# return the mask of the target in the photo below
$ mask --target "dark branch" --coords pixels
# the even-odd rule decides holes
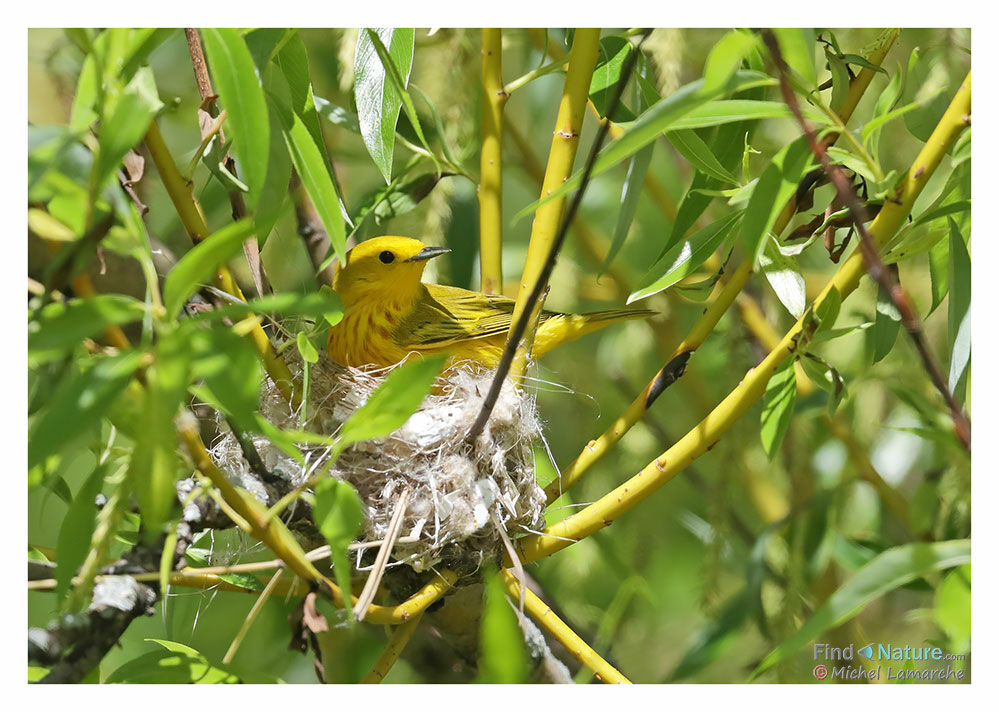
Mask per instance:
[[[841,169],[830,161],[825,146],[804,119],[788,77],[788,67],[782,56],[775,36],[770,29],[761,30],[763,39],[775,61],[780,75],[781,91],[784,99],[806,136],[812,150],[836,189],[839,198],[851,213],[855,227],[860,238],[859,247],[870,275],[889,296],[902,317],[902,323],[912,340],[928,375],[950,409],[956,436],[970,452],[971,425],[962,408],[951,392],[927,344],[920,321],[907,294],[880,257],[877,244],[864,225],[870,219],[862,201]]]
[[[484,428],[495,405],[518,348],[531,320],[537,318],[536,312],[539,301],[548,288],[548,283],[569,228],[574,219],[591,176],[594,164],[609,130],[611,117],[619,105],[625,86],[628,82],[638,58],[642,45],[651,31],[645,30],[639,43],[626,59],[621,72],[621,78],[616,86],[605,115],[605,120],[601,123],[587,159],[579,187],[575,192],[564,213],[544,264],[535,282],[518,320],[512,326],[495,374],[481,409],[466,438],[466,442],[474,442]]]

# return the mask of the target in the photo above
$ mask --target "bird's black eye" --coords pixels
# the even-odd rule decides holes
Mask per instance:
[[[396,256],[390,251],[386,250],[381,252],[379,256],[380,261],[385,264],[389,264],[393,262]]]

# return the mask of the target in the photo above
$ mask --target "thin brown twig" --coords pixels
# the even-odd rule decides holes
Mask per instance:
[[[778,68],[782,96],[806,136],[812,150],[831,180],[841,201],[849,209],[859,236],[859,248],[867,266],[868,273],[889,296],[902,318],[902,323],[912,340],[926,372],[950,409],[956,435],[965,448],[970,451],[971,443],[971,426],[970,421],[950,390],[926,341],[920,320],[913,307],[907,293],[880,257],[876,243],[865,227],[868,217],[865,207],[842,170],[829,159],[825,146],[806,122],[788,78],[788,67],[782,56],[776,37],[770,29],[763,29],[762,36]]]
[[[195,78],[202,101],[202,106],[199,111],[205,110],[214,118],[218,113],[215,103],[217,97],[212,86],[199,35],[196,28],[184,28]],[[251,237],[244,242],[243,248],[257,292],[261,296],[265,294],[265,277],[260,259],[259,247],[255,237]],[[231,207],[233,220],[237,221],[246,216],[247,212],[242,193],[236,189],[230,189],[228,193]],[[224,159],[225,167],[234,177],[238,177],[234,159],[227,153]],[[225,142],[223,131],[220,127],[217,138],[222,146]]]
[[[518,319],[511,327],[504,350],[483,405],[466,438],[466,442],[474,442],[485,426],[498,398],[501,388],[512,365],[518,348],[532,319],[536,319],[541,297],[548,290],[548,283],[570,226],[574,219],[590,179],[594,164],[605,139],[609,132],[610,122],[601,122],[583,171],[580,184],[561,219],[559,226],[544,263]],[[609,103],[608,116],[616,109],[636,63],[642,44],[651,32],[647,29],[636,49],[629,54],[623,65],[619,81]]]

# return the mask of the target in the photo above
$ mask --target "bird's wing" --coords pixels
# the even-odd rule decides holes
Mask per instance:
[[[489,295],[448,286],[427,284],[423,297],[417,301],[413,311],[395,328],[394,339],[402,346],[417,348],[421,346],[445,346],[451,343],[472,339],[486,338],[504,334],[509,330],[514,304],[513,300],[497,295]],[[543,312],[542,321],[552,316],[553,312]]]

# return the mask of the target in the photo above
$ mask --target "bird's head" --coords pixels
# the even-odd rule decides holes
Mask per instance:
[[[396,299],[412,295],[421,281],[422,274],[428,259],[449,252],[447,248],[427,246],[419,240],[398,236],[384,236],[367,240],[359,244],[347,253],[346,263],[337,269],[334,286],[346,306],[365,298]]]

